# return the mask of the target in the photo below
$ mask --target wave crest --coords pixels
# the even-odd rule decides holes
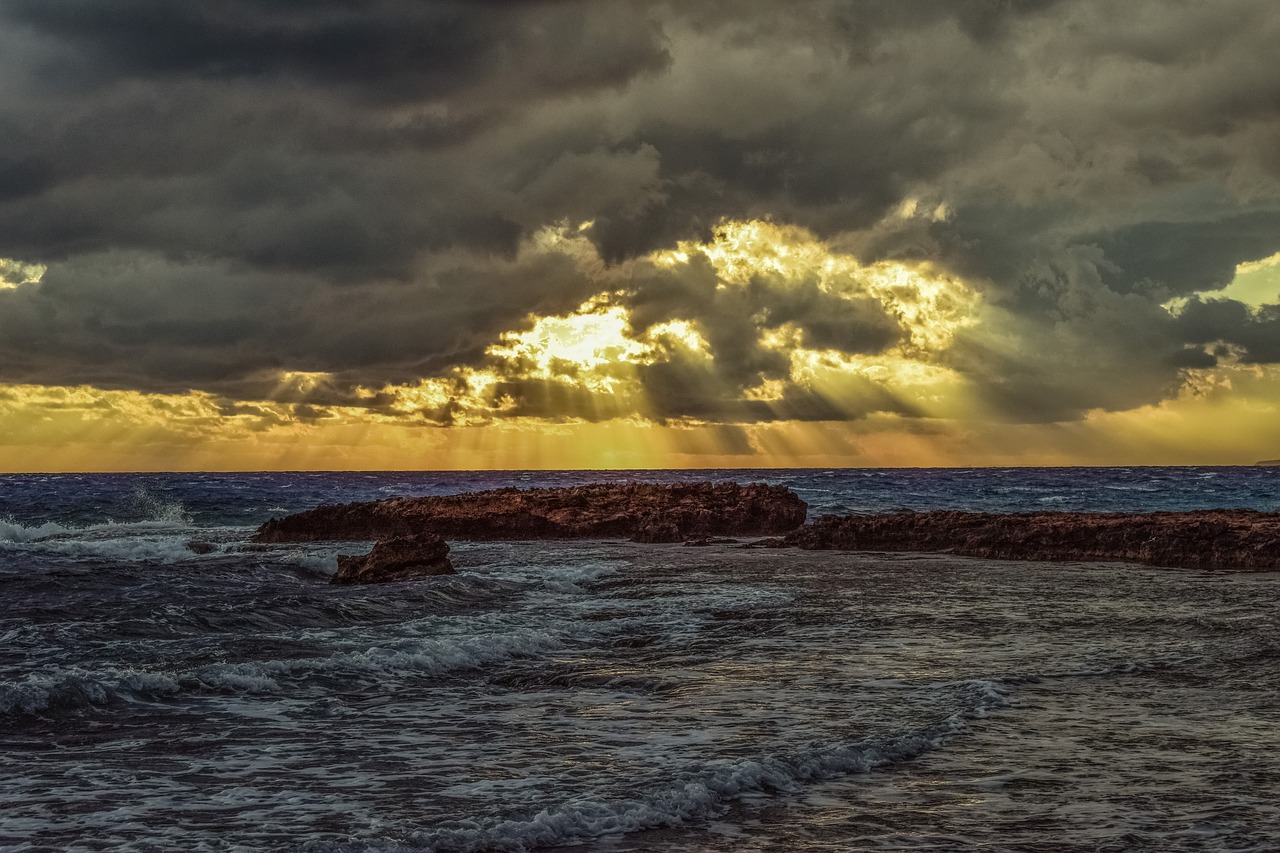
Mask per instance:
[[[88,535],[192,527],[194,522],[182,501],[165,499],[140,485],[135,486],[125,504],[129,514],[139,517],[129,521],[117,521],[109,517],[100,522],[78,525],[49,521],[26,524],[12,517],[0,518],[0,543],[30,543],[52,538],[68,538]]]
[[[74,528],[51,522],[31,526],[23,525],[11,517],[0,520],[0,542],[15,543],[25,543],[55,536],[72,534],[79,532]]]
[[[380,850],[417,851],[424,853],[480,853],[484,851],[523,851],[535,848],[577,845],[598,838],[692,823],[720,817],[738,802],[760,794],[795,793],[808,784],[842,777],[908,761],[936,748],[965,728],[967,720],[979,718],[1010,704],[1005,686],[991,680],[972,680],[958,685],[969,704],[932,726],[891,737],[824,746],[788,755],[721,763],[677,785],[642,798],[612,802],[590,797],[580,797],[522,820],[466,820],[447,823],[431,831],[414,832],[405,841],[314,842],[301,848],[309,853],[351,853]]]
[[[0,683],[0,715],[59,713],[124,702],[158,700],[184,693],[272,694],[286,690],[281,681],[336,675],[364,678],[403,673],[437,675],[466,670],[507,659],[535,656],[564,647],[564,638],[529,628],[502,634],[485,634],[453,638],[428,638],[399,642],[393,647],[375,647],[320,657],[214,664],[187,671],[161,672],[128,669],[91,671],[75,667],[29,676],[20,681]]]

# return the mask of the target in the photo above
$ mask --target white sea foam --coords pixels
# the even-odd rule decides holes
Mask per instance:
[[[161,697],[177,693],[182,687],[172,674],[129,670],[116,670],[98,674],[77,667],[61,669],[51,674],[33,674],[20,681],[0,683],[0,714],[36,713],[51,709],[72,709],[132,699]]]
[[[192,520],[181,500],[167,499],[153,492],[144,485],[139,484],[134,486],[131,492],[129,503],[150,521],[185,526],[191,524]]]
[[[77,533],[76,529],[52,522],[29,526],[20,523],[11,518],[0,519],[0,543],[22,543],[29,542],[52,536]]]
[[[188,545],[191,536],[146,536],[133,535],[119,537],[48,539],[26,544],[25,549],[39,551],[77,559],[101,559],[125,562],[171,563],[193,559],[198,556]]]
[[[156,517],[134,522],[118,522],[110,520],[99,523],[75,526],[54,522],[24,524],[11,518],[0,520],[0,549],[56,555],[76,559],[102,559],[129,562],[145,562],[168,563],[192,559],[198,555],[187,545],[191,539],[225,535],[223,529],[195,528],[180,507],[165,504],[159,507]]]
[[[53,538],[70,538],[111,534],[125,535],[136,532],[169,530],[191,528],[193,520],[181,501],[167,501],[151,493],[142,487],[137,487],[129,500],[145,517],[137,521],[121,522],[109,519],[93,524],[74,526],[51,521],[34,524],[24,524],[11,517],[0,519],[0,543],[22,543],[37,542]]]
[[[308,570],[318,575],[331,575],[336,571],[337,567],[336,555],[345,549],[322,549],[311,550],[295,549],[278,555],[282,561]],[[349,553],[352,549],[348,548],[344,550]]]
[[[550,566],[533,563],[512,563],[490,564],[483,567],[487,574],[554,594],[577,594],[582,592],[586,586],[615,574],[626,564],[622,561],[606,559],[595,559],[575,564],[566,563]],[[466,543],[462,543],[454,553],[459,557],[465,558],[469,550]]]
[[[131,522],[118,522],[111,520],[85,526],[69,526],[54,522],[48,522],[32,525],[25,525],[13,519],[0,519],[0,542],[32,542],[55,538],[65,538],[94,535],[127,534],[136,532],[161,531],[180,529],[190,529],[190,522],[160,518]]]

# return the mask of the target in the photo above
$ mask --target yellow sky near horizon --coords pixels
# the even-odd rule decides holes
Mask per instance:
[[[851,322],[895,325],[890,342],[872,352],[833,346],[799,321],[763,323],[751,345],[778,366],[774,374],[731,388],[714,372],[713,319],[675,316],[642,325],[635,305],[608,287],[569,314],[539,317],[494,339],[483,361],[413,383],[357,389],[357,396],[384,401],[378,406],[311,404],[307,396],[334,379],[328,374],[286,370],[279,375],[277,399],[230,401],[204,390],[171,395],[75,386],[0,385],[0,472],[144,471],[567,469],[1247,464],[1280,456],[1280,367],[1224,362],[1215,368],[1183,370],[1181,386],[1163,400],[1119,411],[1089,410],[1080,417],[1045,423],[1014,422],[986,404],[951,356],[955,340],[998,326],[1000,311],[986,304],[979,289],[927,267],[888,262],[865,266],[798,228],[757,221],[723,223],[709,243],[686,242],[643,259],[644,269],[681,277],[713,269],[716,283],[706,297],[734,307],[750,296],[859,312]],[[649,378],[654,370],[669,368],[706,385],[689,390],[727,401],[715,419],[671,414]],[[1236,282],[1218,294],[1256,305],[1274,301],[1280,280],[1280,255],[1238,267]],[[599,264],[580,228],[561,226],[541,232],[525,251],[561,253]],[[4,268],[7,287],[39,287],[41,269],[12,262]]]
[[[552,424],[503,423],[469,427],[409,426],[383,423],[283,424],[263,429],[232,421],[207,429],[178,416],[160,421],[147,406],[171,406],[170,399],[138,399],[130,392],[92,392],[81,389],[30,389],[31,397],[17,410],[7,401],[0,409],[6,437],[0,445],[0,469],[6,472],[348,470],[599,469],[806,467],[972,467],[1103,465],[1246,465],[1280,456],[1275,442],[1280,378],[1273,368],[1245,377],[1245,393],[1189,391],[1170,401],[1125,412],[1092,413],[1081,421],[1049,424],[923,422],[887,415],[854,422],[787,422],[741,426],[710,425],[666,426],[634,421]],[[50,410],[43,401],[82,394],[97,398],[91,403],[58,403]],[[15,419],[30,424],[24,435],[9,431]]]

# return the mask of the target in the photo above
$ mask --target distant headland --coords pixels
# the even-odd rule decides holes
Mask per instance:
[[[1255,463],[1255,465],[1260,466],[1280,466],[1280,459],[1273,459],[1271,460],[1266,460]]]

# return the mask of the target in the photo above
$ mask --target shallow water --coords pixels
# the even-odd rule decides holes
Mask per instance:
[[[0,848],[19,850],[470,850],[556,848],[600,850],[1203,850],[1280,848],[1280,631],[1276,607],[1280,576],[1163,570],[1121,565],[1004,563],[938,556],[784,552],[607,543],[455,543],[456,576],[384,587],[329,587],[336,552],[360,545],[247,547],[252,526],[299,489],[315,504],[325,475],[210,475],[190,478],[39,479],[50,496],[43,511],[24,503],[0,536]],[[1021,495],[1103,501],[1122,476],[1076,475],[899,474],[926,502],[987,508],[1029,482],[1043,487]],[[1251,469],[1188,470],[1182,490],[1176,469],[1141,469],[1160,476],[1128,475],[1135,493],[1184,501],[1208,480],[1244,505],[1265,506],[1270,482]],[[806,496],[853,509],[883,505],[865,472],[783,472]],[[430,481],[438,491],[471,487],[477,475],[333,475],[337,500]],[[192,537],[214,544],[212,554],[191,553]],[[970,477],[969,504],[955,483]]]

